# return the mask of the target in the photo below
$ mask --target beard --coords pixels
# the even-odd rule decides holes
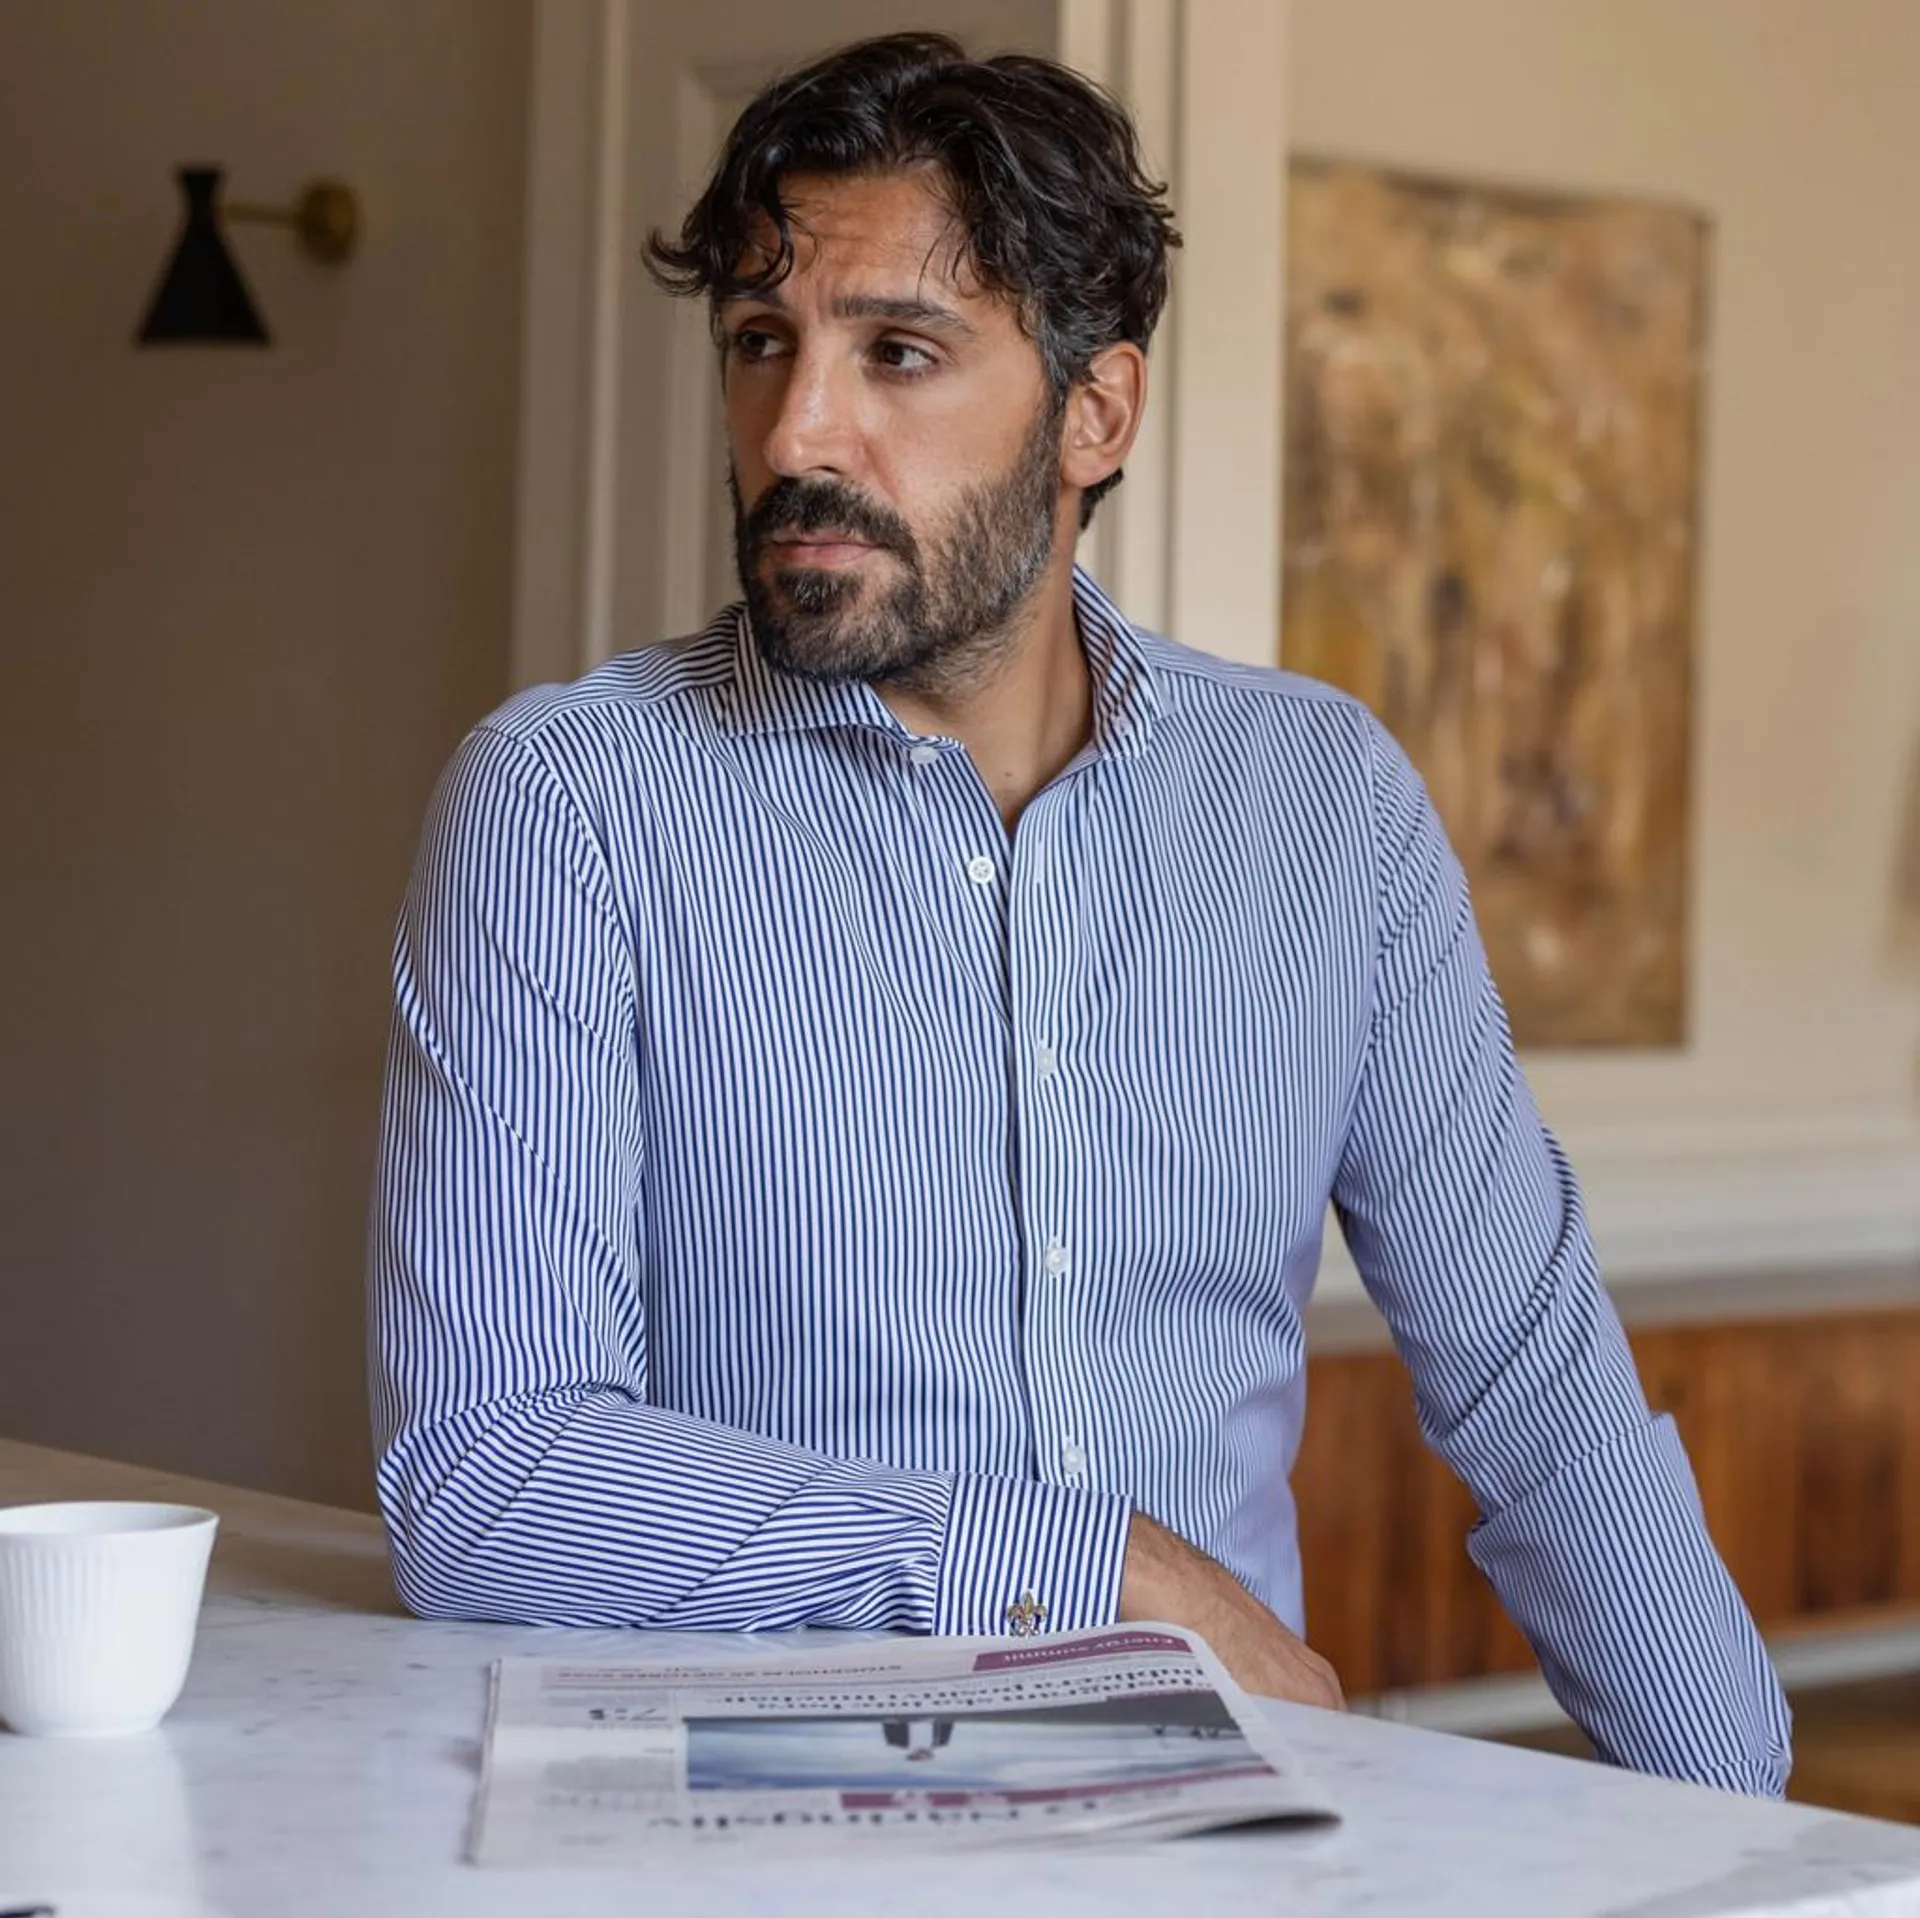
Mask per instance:
[[[1040,581],[1052,556],[1062,408],[1048,407],[1036,418],[1011,468],[965,493],[943,527],[923,542],[901,517],[838,479],[783,478],[746,510],[733,469],[728,476],[735,514],[735,557],[755,640],[764,661],[775,670],[818,680],[882,682],[927,694],[982,676],[1014,645],[1013,619]],[[776,533],[836,530],[892,554],[898,576],[889,584],[825,569],[779,565]]]

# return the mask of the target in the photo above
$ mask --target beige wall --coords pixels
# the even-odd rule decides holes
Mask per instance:
[[[1603,1236],[1659,1266],[1668,1211],[1699,1227],[1703,1188],[1726,1215],[1714,1245],[1819,1257],[1831,1249],[1920,1249],[1920,982],[1904,928],[1920,904],[1899,881],[1904,836],[1920,833],[1920,121],[1920,6],[1902,0],[1293,0],[1288,111],[1294,148],[1527,183],[1681,198],[1714,220],[1697,773],[1694,1043],[1679,1055],[1537,1059],[1532,1071],[1549,1113],[1586,1152]]]
[[[392,919],[432,774],[465,727],[500,696],[506,679],[528,0],[335,0],[293,8],[250,0],[9,0],[0,10],[0,157],[10,186],[0,283],[0,627],[7,729],[0,778],[6,936],[0,943],[0,1433],[125,1455],[331,1500],[366,1501],[360,1269]],[[339,271],[309,266],[280,234],[249,228],[235,245],[277,342],[272,350],[133,351],[130,339],[176,226],[175,164],[223,162],[236,198],[283,199],[315,172],[339,172],[364,193],[370,226],[363,256]]]

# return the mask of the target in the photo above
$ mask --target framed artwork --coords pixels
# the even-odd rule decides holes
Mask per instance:
[[[1523,1047],[1676,1046],[1686,1038],[1689,764],[1708,227],[1686,208],[1632,200],[1558,195],[1419,177],[1353,164],[1295,160],[1288,210],[1283,664],[1351,690],[1380,714],[1422,772],[1467,871],[1490,960]]]

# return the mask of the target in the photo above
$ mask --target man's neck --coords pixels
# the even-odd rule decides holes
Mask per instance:
[[[1021,611],[1019,629],[977,680],[932,692],[879,683],[874,690],[900,721],[916,732],[952,738],[964,745],[1011,834],[1025,805],[1075,758],[1091,737],[1093,717],[1091,680],[1075,617],[1070,558],[1053,566]]]

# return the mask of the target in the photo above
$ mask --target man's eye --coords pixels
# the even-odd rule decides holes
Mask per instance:
[[[936,364],[935,356],[925,348],[906,340],[886,339],[879,342],[875,349],[876,356],[888,370],[913,374],[927,371]]]
[[[772,357],[779,351],[779,342],[776,336],[763,329],[744,326],[728,336],[728,348],[733,357],[752,363]]]

